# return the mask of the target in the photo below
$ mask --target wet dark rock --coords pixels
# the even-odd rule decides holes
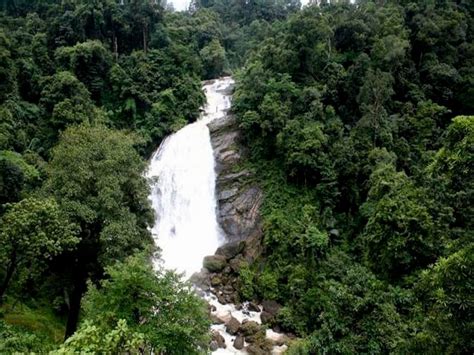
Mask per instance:
[[[226,322],[221,318],[217,316],[218,315],[211,314],[210,317],[212,324],[223,324]]]
[[[267,324],[272,322],[275,317],[273,315],[266,311],[262,311],[260,315],[260,318],[263,324]]]
[[[272,329],[274,332],[278,333],[282,333],[282,331],[281,327],[277,324],[273,326]]]
[[[239,350],[243,349],[244,345],[244,337],[242,335],[238,335],[235,339],[233,344],[234,348],[238,349]]]
[[[218,301],[219,301],[220,304],[226,304],[228,303],[225,298],[225,297],[222,293],[218,293],[216,296]]]
[[[265,300],[262,302],[263,310],[269,313],[274,316],[276,316],[278,313],[281,307],[282,306],[275,301],[271,300]]]
[[[211,351],[215,351],[218,350],[219,347],[216,341],[211,341],[210,345],[210,349]]]
[[[230,242],[223,245],[217,249],[215,254],[224,256],[227,260],[229,260],[233,258],[239,254],[244,250],[245,246],[245,242],[241,241],[237,241],[233,242]]]
[[[222,285],[222,281],[220,277],[216,275],[211,278],[211,285],[214,287],[221,285]]]
[[[261,311],[259,307],[256,303],[252,302],[249,302],[247,307],[249,311],[258,312],[260,312]]]
[[[225,340],[223,336],[217,331],[213,331],[212,334],[212,341],[215,341],[217,344],[219,349],[220,348],[226,348]]]
[[[227,264],[226,259],[226,258],[220,255],[209,255],[204,258],[203,263],[204,268],[205,268],[211,272],[218,272],[224,269]]]
[[[238,192],[239,191],[237,187],[235,187],[229,190],[224,190],[220,192],[219,191],[218,198],[220,200],[225,200],[230,198],[236,195]]]
[[[240,322],[236,319],[237,318],[232,317],[231,318],[226,324],[226,330],[229,334],[234,335],[236,335],[238,332],[241,326]]]
[[[241,269],[245,262],[244,258],[240,255],[237,256],[229,261],[229,265],[233,272],[235,273],[239,273],[240,269]]]
[[[241,326],[240,328],[240,332],[245,336],[247,337],[255,334],[259,332],[261,329],[260,325],[257,322],[253,321],[244,321]]]
[[[226,285],[223,289],[223,293],[229,295],[235,293],[235,289],[230,285]]]

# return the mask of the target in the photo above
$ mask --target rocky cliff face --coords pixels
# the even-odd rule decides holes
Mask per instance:
[[[213,322],[213,329],[221,329],[213,332],[213,339],[210,345],[212,350],[228,347],[230,353],[242,349],[251,354],[280,354],[287,349],[288,336],[264,328],[273,324],[280,306],[273,301],[264,301],[261,306],[252,302],[242,303],[238,290],[240,286],[239,271],[258,257],[262,250],[262,221],[260,212],[263,196],[262,191],[255,182],[252,172],[244,167],[244,161],[246,154],[240,142],[240,135],[236,119],[231,113],[224,118],[209,123],[212,145],[216,161],[216,191],[218,210],[218,221],[227,239],[227,243],[217,249],[216,254],[204,257],[202,272],[193,275],[191,280],[203,291],[212,293],[211,300],[215,297],[216,301],[210,303],[210,317]],[[240,311],[244,315],[241,321],[236,318]]]
[[[240,136],[236,119],[231,113],[224,118],[213,122],[209,124],[211,140],[215,155],[217,179],[216,184],[218,204],[218,221],[226,236],[228,242],[236,242],[245,241],[243,255],[248,262],[252,262],[257,257],[261,250],[262,224],[260,214],[260,208],[262,200],[262,191],[252,180],[252,172],[242,167],[242,161],[245,152],[239,142]]]

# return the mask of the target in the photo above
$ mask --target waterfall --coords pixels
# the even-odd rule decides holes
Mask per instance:
[[[221,78],[205,84],[203,88],[206,96],[207,103],[199,120],[186,126],[180,130],[166,138],[152,157],[148,171],[148,177],[154,179],[150,198],[156,214],[156,220],[152,232],[155,242],[161,249],[161,257],[165,268],[174,269],[178,272],[185,273],[186,279],[201,269],[204,256],[213,254],[219,245],[224,241],[216,219],[215,176],[215,165],[209,130],[207,124],[213,120],[223,117],[230,106],[229,88],[234,81],[230,78]]]
[[[216,203],[215,188],[216,180],[214,156],[207,124],[214,120],[224,117],[231,104],[229,89],[233,83],[232,78],[223,78],[209,82],[203,86],[207,101],[200,119],[166,138],[152,157],[147,174],[152,181],[151,201],[157,217],[152,232],[156,244],[161,248],[161,258],[155,262],[163,262],[165,268],[175,270],[189,278],[192,274],[201,270],[203,258],[214,253],[218,247],[225,242],[216,219]],[[260,312],[248,311],[248,302],[238,309],[234,304],[221,304],[212,292],[204,294],[204,298],[213,308],[212,314],[226,319],[235,318],[240,322],[251,321],[261,325]],[[238,350],[233,345],[235,337],[227,332],[225,324],[213,324],[211,329],[221,335],[225,342],[225,349],[220,348],[212,352],[214,355],[247,354],[246,350]],[[286,346],[275,346],[271,354],[279,354],[286,349]],[[281,335],[266,329],[266,336],[269,338]]]

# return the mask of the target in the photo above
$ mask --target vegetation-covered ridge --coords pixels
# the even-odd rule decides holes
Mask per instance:
[[[359,1],[356,5],[342,4],[311,6],[292,16],[286,21],[274,23],[267,38],[254,51],[238,76],[233,106],[265,191],[264,214],[264,256],[250,269],[242,273],[241,293],[247,298],[276,300],[284,306],[273,324],[302,338],[290,348],[289,354],[344,353],[440,353],[469,354],[474,350],[474,254],[473,215],[474,173],[474,30],[473,3],[466,1]]]

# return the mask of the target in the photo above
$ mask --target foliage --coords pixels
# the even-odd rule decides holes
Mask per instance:
[[[416,187],[404,173],[396,172],[394,166],[389,163],[382,163],[376,167],[369,180],[370,189],[366,201],[361,207],[362,214],[367,217],[367,223],[361,237],[364,241],[368,257],[373,263],[373,267],[381,274],[385,274],[395,277],[413,272],[417,268],[423,268],[436,260],[436,254],[442,250],[442,234],[436,230],[430,210],[432,203],[426,197],[426,192]]]
[[[63,320],[59,317],[50,309],[48,305],[41,305],[33,300],[28,300],[28,305],[8,296],[6,301],[0,309],[1,314],[0,327],[2,335],[0,342],[0,348],[4,353],[8,353],[16,351],[21,352],[50,351],[63,341],[64,333],[64,327]]]
[[[169,271],[160,270],[156,273],[143,255],[129,257],[125,262],[116,264],[106,269],[107,279],[101,282],[100,288],[90,287],[84,301],[85,317],[111,332],[117,322],[126,322],[132,334],[142,334],[142,342],[147,351],[173,353],[198,353],[203,349],[207,347],[209,322],[204,304],[189,286],[181,281],[179,276]]]
[[[421,327],[409,345],[409,350],[416,351],[427,349],[432,352],[463,353],[470,351],[474,345],[472,339],[474,330],[473,317],[474,304],[472,279],[473,261],[473,247],[472,243],[445,258],[441,258],[434,266],[424,271],[416,288],[420,295],[423,302],[420,306],[426,312],[426,316],[420,319]]]
[[[224,69],[226,65],[225,50],[220,44],[218,40],[213,39],[208,45],[201,49],[200,53],[205,69],[204,78],[209,79],[213,78],[218,77],[222,74]]]
[[[359,1],[355,4],[335,1],[309,5],[284,21],[272,23],[260,45],[250,48],[245,66],[238,74],[233,106],[259,184],[263,187],[265,199],[262,206],[264,251],[262,256],[241,275],[241,294],[247,298],[274,299],[283,305],[276,320],[279,326],[302,337],[290,347],[289,353],[467,353],[472,351],[472,324],[463,316],[472,314],[469,274],[472,251],[472,184],[474,153],[472,146],[472,91],[462,84],[471,82],[472,48],[472,7],[465,2]]]
[[[126,352],[132,354],[138,354],[142,353],[144,339],[143,334],[131,332],[125,320],[122,319],[117,322],[116,326],[109,331],[105,331],[87,321],[84,324],[72,337],[68,338],[62,346],[57,350],[50,353],[55,354],[67,354],[79,352],[82,353],[95,353],[99,352],[114,353]]]
[[[74,1],[16,1],[0,2],[0,215],[9,224],[1,226],[5,244],[1,274],[2,282],[12,278],[7,295],[12,299],[26,301],[37,299],[62,316],[68,316],[66,333],[71,336],[79,318],[81,298],[87,288],[87,279],[96,284],[104,277],[105,267],[134,253],[150,249],[151,240],[148,228],[153,218],[147,198],[149,188],[143,175],[144,161],[165,136],[199,117],[199,108],[204,101],[200,80],[204,70],[200,51],[216,39],[220,45],[217,59],[221,60],[224,45],[221,20],[215,12],[204,10],[194,17],[191,13],[166,13],[159,2],[144,0],[125,1],[103,0],[86,2]],[[6,246],[12,244],[20,232],[19,240],[36,240],[40,235],[41,253],[30,254],[14,268],[9,266],[12,255]],[[60,249],[61,243],[49,244],[42,228],[47,228],[54,240],[57,234],[54,227],[60,218],[65,232],[73,224],[78,239],[73,247]],[[221,75],[226,60],[214,62],[217,71],[208,75]],[[51,252],[51,258],[44,258],[45,248]],[[24,221],[27,214],[32,221]],[[25,246],[22,251],[31,250]]]
[[[47,351],[51,349],[53,344],[49,343],[46,339],[36,334],[36,333],[27,331],[19,327],[15,327],[7,324],[2,320],[0,320],[0,351],[4,353],[10,353],[14,352],[19,353],[28,353],[40,351]]]
[[[77,44],[73,47],[62,47],[57,49],[55,53],[55,58],[61,68],[71,71],[87,88],[96,102],[100,102],[100,99],[106,89],[108,72],[111,66],[112,62],[111,54],[107,50],[99,41],[90,41]]]
[[[21,201],[11,206],[1,218],[0,241],[1,250],[0,259],[3,265],[2,269],[3,279],[0,289],[0,298],[3,296],[16,271],[20,280],[34,276],[36,272],[40,271],[43,263],[64,251],[70,249],[76,245],[78,241],[75,235],[75,227],[71,225],[62,211],[54,200],[42,200],[30,198]]]
[[[443,145],[434,158],[432,162],[427,168],[428,172],[432,178],[433,188],[439,195],[437,197],[440,203],[447,205],[451,208],[454,220],[451,225],[455,232],[456,236],[466,236],[466,241],[470,241],[474,217],[474,208],[471,203],[474,199],[474,179],[472,173],[474,166],[473,158],[474,146],[474,116],[460,116],[455,118],[447,130]]]
[[[145,178],[141,174],[145,167],[144,163],[134,149],[135,138],[122,132],[110,130],[102,126],[92,127],[84,125],[71,128],[65,131],[59,143],[53,150],[46,183],[46,189],[57,198],[63,209],[81,228],[80,235],[83,243],[104,243],[103,250],[99,257],[120,257],[122,248],[126,249],[136,247],[149,242],[147,227],[151,217],[149,204],[147,200],[148,188]],[[119,240],[115,231],[118,227],[121,231]]]

